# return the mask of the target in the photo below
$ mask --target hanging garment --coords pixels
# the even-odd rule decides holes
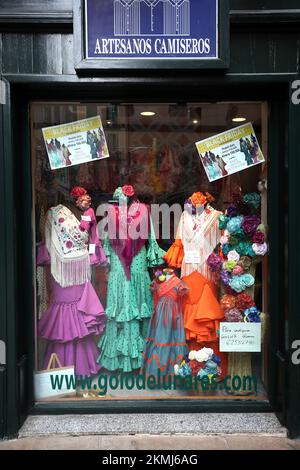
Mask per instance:
[[[106,330],[98,345],[100,352],[98,360],[105,368],[111,371],[122,369],[125,373],[140,368],[142,364],[142,354],[144,347],[144,340],[148,330],[149,320],[153,312],[153,303],[150,288],[150,278],[147,267],[162,265],[165,252],[158,246],[147,206],[137,201],[129,208],[127,216],[123,220],[122,208],[114,205],[109,213],[111,232],[109,230],[103,246],[110,263],[110,271],[108,281],[106,312],[108,319]],[[133,239],[130,235],[143,225],[140,238]],[[120,233],[126,224],[127,236],[122,239]],[[115,227],[117,237],[112,235]],[[148,246],[147,250],[145,245],[148,240]]]
[[[161,284],[154,280],[151,284],[151,288],[154,294],[155,304],[155,311],[150,321],[149,330],[146,340],[146,346],[143,355],[143,370],[147,376],[152,375],[157,377],[159,369],[162,376],[174,375],[174,365],[180,362],[188,352],[185,337],[183,315],[181,301],[188,291],[187,286],[177,276],[173,275]]]
[[[48,211],[46,226],[46,245],[40,245],[37,258],[37,265],[51,264],[52,290],[51,303],[38,323],[38,333],[39,337],[48,341],[43,363],[45,369],[52,353],[56,353],[63,366],[75,365],[75,375],[89,376],[96,373],[101,369],[101,365],[96,362],[98,351],[93,337],[102,333],[105,327],[106,317],[104,310],[90,281],[90,262],[87,246],[89,234],[81,229],[79,221],[66,207],[60,205]],[[106,257],[99,243],[99,264],[106,262]]]
[[[208,205],[200,215],[194,215],[185,209],[181,216],[177,232],[175,241],[168,251],[164,258],[169,266],[181,268],[181,277],[185,276],[195,271],[199,272],[209,279],[211,279],[212,275],[206,264],[207,258],[213,251],[219,242],[221,236],[218,222],[218,218],[221,213]]]

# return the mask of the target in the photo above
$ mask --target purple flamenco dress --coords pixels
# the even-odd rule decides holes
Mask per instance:
[[[102,366],[97,363],[98,350],[94,340],[94,336],[98,336],[105,330],[106,316],[104,310],[89,279],[82,283],[62,287],[54,278],[52,273],[51,280],[52,287],[51,296],[51,303],[38,323],[38,336],[48,342],[43,361],[43,368],[46,368],[52,353],[56,353],[63,366],[74,366],[76,376],[90,376],[98,373]],[[51,264],[51,256],[45,245],[41,245],[38,250],[37,265]],[[95,254],[88,257],[90,264],[106,264],[106,258],[101,244],[97,243],[97,261]]]

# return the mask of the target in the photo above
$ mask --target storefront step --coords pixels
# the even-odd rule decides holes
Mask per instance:
[[[153,435],[170,434],[190,434],[195,435],[214,434],[265,434],[280,437],[286,437],[287,433],[286,429],[282,427],[274,413],[199,413],[197,414],[105,414],[97,415],[49,415],[29,416],[20,430],[19,438],[55,435],[70,435],[74,436],[91,435],[124,435],[147,434]]]

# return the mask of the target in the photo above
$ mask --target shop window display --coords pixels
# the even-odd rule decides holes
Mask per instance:
[[[45,103],[33,102],[31,108],[32,171],[35,212],[35,242],[33,248],[36,261],[35,281],[36,375],[45,372],[53,353],[57,356],[61,367],[53,371],[73,366],[76,379],[72,400],[100,400],[158,398],[168,397],[206,399],[210,396],[262,399],[267,393],[266,373],[267,357],[265,351],[268,310],[266,281],[268,265],[268,258],[265,181],[267,177],[265,162],[228,176],[223,159],[215,159],[212,169],[223,177],[210,183],[195,146],[195,142],[235,127],[230,111],[234,106],[253,125],[266,157],[266,103],[234,103],[140,104]],[[71,166],[69,154],[65,167],[51,171],[41,129],[75,121],[101,115],[109,154],[107,158]],[[262,344],[260,353],[221,351],[219,345],[220,326],[222,322],[262,323]],[[237,391],[229,377],[253,377],[257,386]],[[153,205],[182,209],[178,218],[173,211],[165,218],[164,212],[158,217]],[[70,400],[69,396],[57,396],[50,391],[46,400]],[[90,379],[84,390],[79,379]],[[153,116],[142,116],[143,111],[153,111]],[[252,158],[248,146],[246,158]]]

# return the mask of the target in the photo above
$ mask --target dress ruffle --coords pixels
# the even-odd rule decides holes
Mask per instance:
[[[141,356],[144,346],[144,340],[140,333],[140,322],[134,320],[124,325],[126,327],[118,328],[116,321],[108,321],[105,335],[102,336],[98,345],[101,351],[98,360],[106,369],[111,370],[123,369],[125,372],[129,372],[141,366]]]
[[[179,268],[181,268],[182,263],[184,255],[184,252],[183,245],[180,239],[176,239],[167,252],[164,256],[164,259],[170,267]]]
[[[119,271],[111,271],[109,275],[109,286],[107,298],[107,303],[106,314],[109,319],[113,319],[117,322],[127,322],[135,319],[140,320],[151,317],[153,308],[151,293],[149,289],[150,279],[148,271],[140,272],[141,273],[132,272],[130,280],[124,278],[124,274]]]
[[[41,338],[51,341],[62,342],[68,342],[84,338],[90,335],[98,335],[102,333],[105,327],[106,317],[104,310],[90,282],[80,286],[74,286],[67,288],[61,288],[55,281],[53,291],[55,300],[45,313],[39,322],[38,327],[38,333]]]
[[[184,300],[183,308],[184,312],[184,323],[187,340],[195,340],[199,342],[218,341],[218,331],[220,321],[224,320],[224,313],[219,304],[217,297],[217,286],[212,282],[208,280],[198,272],[195,271],[191,274],[183,278],[183,280],[190,289],[189,293]]]
[[[161,265],[164,263],[164,257],[166,253],[163,249],[161,249],[156,241],[157,240],[150,240],[149,242],[149,246],[147,252],[147,264],[149,267],[153,267]]]
[[[76,376],[88,377],[98,373],[102,366],[96,362],[97,352],[97,347],[91,336],[90,336],[78,341],[71,341],[66,343],[56,342],[50,342],[47,347],[44,358],[43,364],[43,368],[46,369],[52,353],[56,353],[63,366],[75,366],[75,372]]]

